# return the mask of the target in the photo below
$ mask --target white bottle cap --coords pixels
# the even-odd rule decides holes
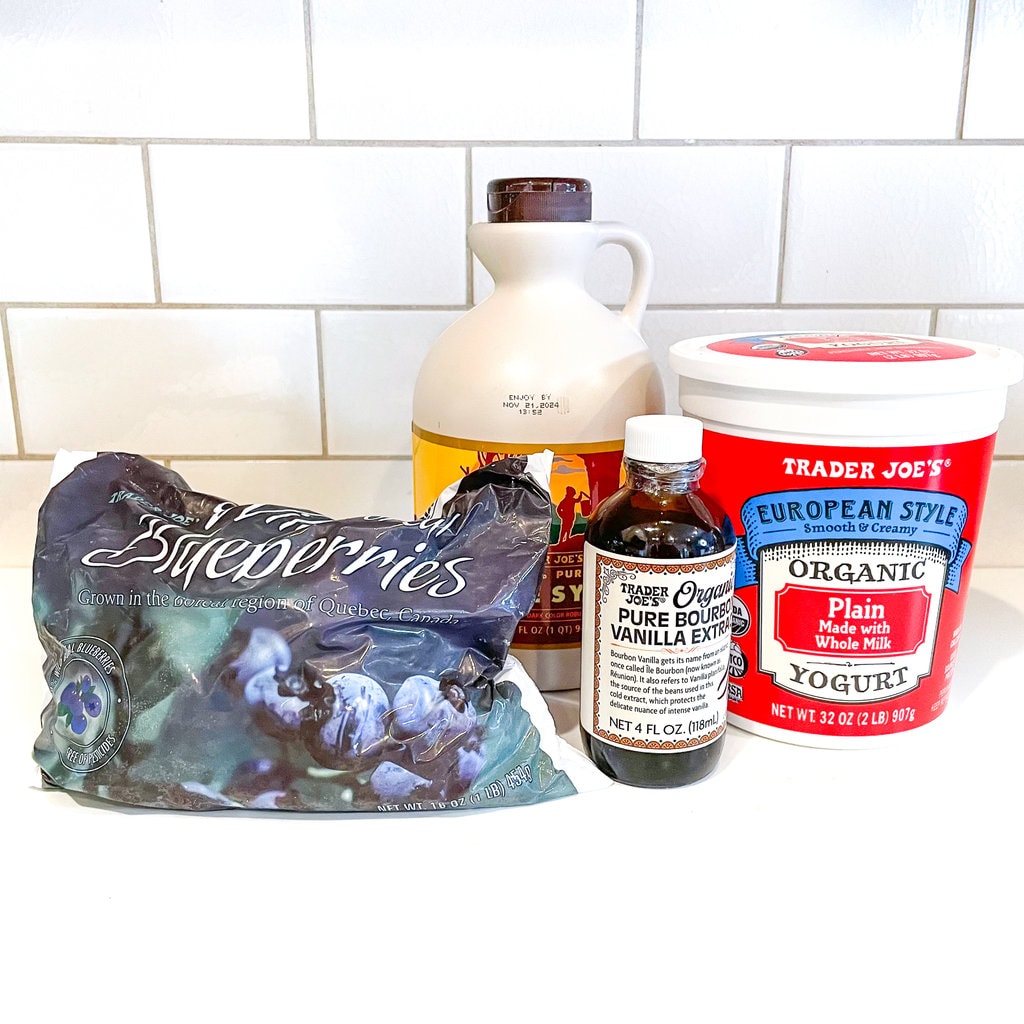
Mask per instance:
[[[701,421],[693,418],[676,415],[644,415],[627,419],[625,426],[624,457],[637,461],[653,463],[684,463],[699,460],[702,456],[702,443],[703,425]]]

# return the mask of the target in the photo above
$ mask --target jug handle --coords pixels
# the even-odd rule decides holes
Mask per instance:
[[[615,222],[596,222],[598,247],[608,244],[618,244],[626,249],[632,261],[632,278],[628,298],[621,311],[620,316],[639,332],[640,324],[649,298],[653,277],[653,254],[650,246],[644,237],[626,225]]]

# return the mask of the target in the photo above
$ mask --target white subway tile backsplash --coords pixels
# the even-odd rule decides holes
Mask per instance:
[[[590,179],[594,192],[594,220],[621,220],[644,235],[653,247],[655,266],[651,303],[667,304],[772,302],[775,297],[784,157],[782,147],[661,147],[502,148],[478,147],[473,150],[473,220],[486,220],[486,189],[489,179],[515,175],[569,175]],[[618,246],[606,246],[596,255],[587,278],[588,287],[601,302],[620,304],[626,299],[630,277],[629,256]],[[494,287],[486,270],[474,263],[474,298],[479,302]]]
[[[1024,93],[1024,7],[1019,0],[978,0],[976,8],[964,124],[964,138],[1021,138],[1024,134],[1024,107],[1019,100]]]
[[[0,301],[126,302],[151,301],[155,298],[141,149],[134,146],[13,143],[0,145]]]
[[[936,335],[998,345],[1024,354],[1024,309],[987,310],[981,309],[939,310]],[[1011,387],[1008,392],[1006,414],[997,436],[996,454],[1024,456],[1024,381]]]
[[[151,147],[151,168],[163,300],[181,302],[265,304],[457,304],[465,302],[465,244],[464,151],[459,148],[398,147],[198,146],[159,145]]]
[[[33,557],[39,507],[49,489],[50,461],[0,460],[0,568],[31,566]]]
[[[1010,303],[1024,300],[1024,146],[852,146],[848,147],[795,147],[792,160],[783,301],[795,303]]]
[[[414,385],[418,370],[433,340],[459,316],[460,312],[420,311],[324,311],[321,326],[327,417],[328,451],[334,454],[409,456],[411,450],[410,429]]]
[[[33,0],[8,0],[0,6],[0,135],[49,135],[135,137],[304,138],[309,134],[308,95],[302,3],[259,0],[220,0],[213,4],[190,0],[106,0],[102,3],[56,3]]]
[[[200,310],[89,310],[9,309],[8,318],[25,450],[30,453],[51,453],[58,448],[111,449],[158,455],[319,454],[322,450],[314,314],[306,311]]]
[[[512,7],[487,0],[217,0],[0,1],[0,312],[7,326],[0,363],[0,564],[27,565],[55,447],[120,448],[170,460],[193,486],[231,499],[301,505],[338,516],[412,513],[409,427],[415,376],[432,342],[494,283],[478,263],[467,263],[466,220],[483,220],[489,179],[520,174],[579,174],[594,183],[594,219],[622,221],[649,238],[655,255],[654,287],[642,329],[661,371],[669,412],[679,408],[667,349],[682,337],[761,330],[871,330],[944,335],[1024,349],[1024,8],[1023,0],[777,1],[523,0]],[[976,559],[980,566],[1024,564],[1024,382],[1010,387]],[[614,308],[626,299],[632,269],[624,249],[608,246],[595,255],[586,280],[593,295]]]
[[[412,468],[409,460],[280,460],[226,461],[174,460],[170,466],[183,477],[192,488],[236,502],[257,502],[302,508],[341,518],[369,515],[381,515],[405,520],[412,517]]]
[[[312,7],[313,57],[318,137],[323,138],[412,140],[625,139],[632,138],[636,21],[636,3],[619,0],[520,0],[514,7],[476,0],[379,0],[375,3],[315,2]]]
[[[985,501],[977,549],[974,554],[976,566],[1024,566],[1024,461],[1009,461],[999,460],[992,464],[987,496]]]
[[[722,334],[738,334],[754,332],[825,331],[867,331],[889,333],[928,334],[930,314],[928,310],[896,309],[798,309],[764,308],[735,310],[649,310],[644,318],[642,332],[658,365],[665,385],[666,409],[670,412],[678,412],[678,376],[670,369],[668,351],[671,345],[683,339]]]
[[[731,4],[645,0],[639,137],[646,139],[896,139],[951,138],[955,135],[968,9],[968,0],[907,0],[901,3],[851,3],[840,0],[732,0]]]

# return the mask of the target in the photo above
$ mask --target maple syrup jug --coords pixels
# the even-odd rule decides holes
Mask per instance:
[[[630,416],[664,412],[664,391],[652,357],[638,331],[653,279],[651,249],[641,235],[619,223],[591,221],[592,192],[584,178],[501,178],[488,184],[488,222],[471,225],[469,246],[495,280],[494,292],[447,329],[433,344],[417,377],[413,406],[414,505],[419,514],[451,479],[508,455],[553,450],[551,542],[538,601],[520,623],[512,649],[543,691],[579,687],[582,592],[583,536],[592,509],[619,487],[625,422]],[[598,247],[610,244],[622,245],[633,260],[630,293],[621,312],[612,312],[584,290],[585,271]]]

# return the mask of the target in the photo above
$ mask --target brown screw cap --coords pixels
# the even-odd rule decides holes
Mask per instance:
[[[490,180],[487,189],[488,221],[493,222],[578,222],[591,220],[592,196],[590,181],[579,178],[557,177],[520,177]]]

